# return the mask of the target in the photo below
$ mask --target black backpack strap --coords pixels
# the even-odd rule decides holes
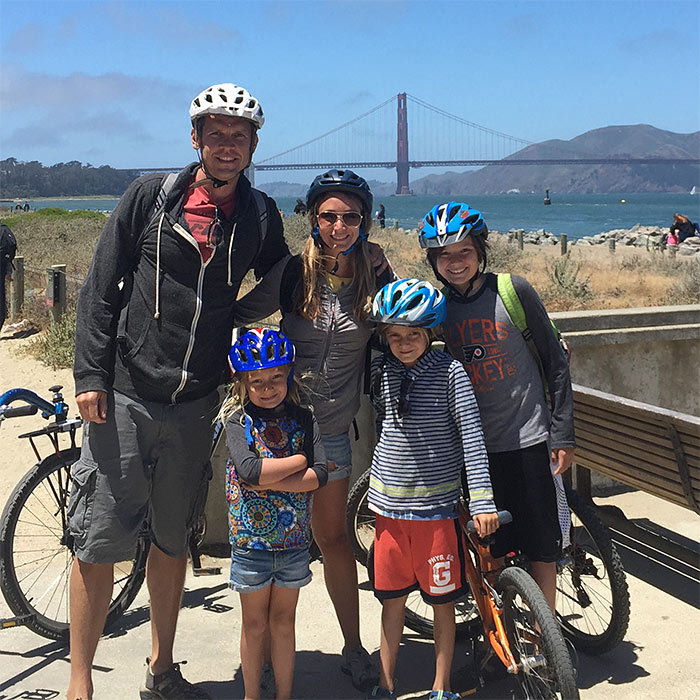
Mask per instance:
[[[251,187],[251,192],[258,219],[260,236],[259,239],[259,244],[256,258],[260,253],[267,235],[268,225],[268,211],[264,195],[261,191]]]
[[[179,173],[169,173],[161,180],[161,185],[154,201],[154,206],[153,211],[139,235],[137,242],[136,251],[138,253],[142,245],[147,230],[160,216],[163,212],[169,194],[172,190]],[[123,343],[126,336],[126,324],[128,312],[128,305],[132,291],[133,285],[133,279],[131,274],[127,274],[123,280],[122,297],[116,337],[118,343]]]

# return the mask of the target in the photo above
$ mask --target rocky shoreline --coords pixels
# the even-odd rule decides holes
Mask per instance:
[[[678,255],[689,256],[700,256],[700,237],[696,236],[686,239],[682,244],[667,246],[664,242],[664,238],[668,231],[657,226],[646,226],[638,224],[629,229],[617,229],[597,234],[567,241],[568,246],[594,246],[606,244],[611,245],[611,241],[615,241],[615,246],[621,246],[643,248],[650,250],[675,250]],[[507,236],[509,240],[517,240],[521,233],[523,237],[523,242],[543,246],[560,244],[560,237],[542,229],[527,232],[523,229],[511,229],[507,232],[492,232]]]

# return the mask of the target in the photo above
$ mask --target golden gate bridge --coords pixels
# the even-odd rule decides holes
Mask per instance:
[[[396,170],[396,195],[410,194],[409,172],[412,168],[499,165],[517,166],[575,164],[662,165],[700,165],[700,158],[630,157],[615,157],[584,153],[566,141],[548,147],[551,157],[528,157],[527,149],[533,142],[485,127],[452,114],[404,92],[390,98],[373,108],[310,140],[254,163],[249,170],[251,181],[257,171],[325,170],[336,168],[387,168]],[[177,171],[181,168],[137,168],[141,173]],[[411,151],[409,156],[409,103],[411,107]]]

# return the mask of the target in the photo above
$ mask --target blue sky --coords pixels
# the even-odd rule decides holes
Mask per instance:
[[[0,11],[0,156],[52,163],[72,160],[116,167],[157,167],[183,165],[194,158],[189,141],[188,104],[201,89],[216,82],[235,82],[248,88],[262,103],[267,121],[261,132],[257,158],[265,158],[314,137],[404,91],[464,119],[531,141],[566,139],[605,125],[646,123],[683,134],[700,129],[700,2],[588,0],[584,1],[452,2],[286,1],[207,0],[159,2],[52,2],[1,0]],[[307,180],[305,171],[266,175],[266,179]]]

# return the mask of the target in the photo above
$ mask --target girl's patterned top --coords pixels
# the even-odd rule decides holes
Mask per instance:
[[[310,442],[307,438],[307,429],[311,430],[313,435],[319,431],[309,412],[307,420],[300,420],[286,412],[279,414],[251,410],[246,416],[252,443],[246,437],[246,428],[239,422],[240,414],[235,415],[226,425],[227,444],[232,455],[227,464],[226,487],[230,541],[232,545],[241,548],[279,550],[309,547],[311,539],[310,525],[311,518],[312,492],[300,493],[264,489],[255,483],[259,479],[261,460],[265,458],[280,458],[306,452],[310,464],[318,476],[320,485],[325,483],[327,472],[322,446],[314,444],[311,451],[316,458],[308,454]],[[301,423],[309,423],[306,431]]]

